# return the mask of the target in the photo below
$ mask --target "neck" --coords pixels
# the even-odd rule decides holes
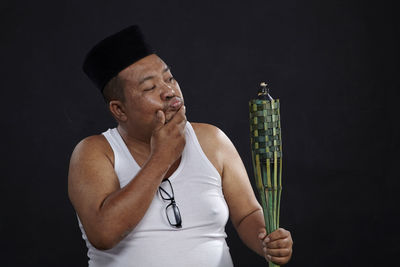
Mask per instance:
[[[150,152],[151,147],[150,146],[151,137],[151,133],[144,133],[139,130],[135,131],[132,131],[123,126],[125,125],[118,124],[117,129],[127,146],[130,150],[134,150],[136,153],[148,155]]]

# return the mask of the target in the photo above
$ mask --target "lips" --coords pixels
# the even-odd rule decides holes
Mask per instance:
[[[178,97],[175,97],[170,100],[170,101],[167,105],[167,110],[170,110],[175,111],[179,109],[183,104],[183,103],[182,99]]]

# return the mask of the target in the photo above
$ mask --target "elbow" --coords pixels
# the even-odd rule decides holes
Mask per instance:
[[[102,251],[111,249],[117,244],[115,243],[105,241],[101,241],[95,240],[97,241],[90,241],[89,239],[89,241],[92,245],[94,247],[98,250],[102,250]]]
[[[107,232],[99,232],[97,233],[92,233],[92,235],[88,236],[88,240],[92,246],[99,250],[108,250],[113,248],[118,244],[121,239],[116,237],[116,236],[111,233]]]
[[[254,221],[260,223],[265,226],[264,222],[263,211],[261,207],[262,206],[257,207],[241,217],[241,218],[233,222],[234,227],[238,230],[243,223],[247,223],[249,221],[253,222]]]

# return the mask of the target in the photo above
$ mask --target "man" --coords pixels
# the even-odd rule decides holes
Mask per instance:
[[[241,159],[233,145],[224,133],[212,125],[186,122],[183,96],[178,83],[174,78],[169,68],[144,41],[138,26],[131,26],[103,40],[90,51],[85,60],[84,71],[102,92],[112,114],[118,123],[117,127],[102,134],[86,138],[77,145],[71,157],[69,173],[69,197],[77,213],[81,229],[88,248],[89,266],[233,266],[225,238],[225,225],[229,216],[240,237],[248,247],[269,260],[281,265],[288,262],[292,253],[292,240],[289,232],[282,228],[266,236],[262,210],[254,195]]]

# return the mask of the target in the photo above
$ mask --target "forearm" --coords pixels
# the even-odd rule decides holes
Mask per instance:
[[[140,221],[143,217],[151,203],[165,174],[168,170],[169,166],[164,164],[160,164],[155,158],[151,158],[143,166],[132,181],[122,188],[109,194],[104,200],[95,215],[97,217],[91,220],[92,224],[85,229],[88,235],[89,240],[100,248],[105,249],[111,248],[126,236]]]
[[[262,245],[258,236],[261,229],[265,229],[265,224],[263,214],[261,207],[244,218],[236,227],[236,229],[241,239],[247,246],[258,254],[264,257],[264,253],[262,249]]]

